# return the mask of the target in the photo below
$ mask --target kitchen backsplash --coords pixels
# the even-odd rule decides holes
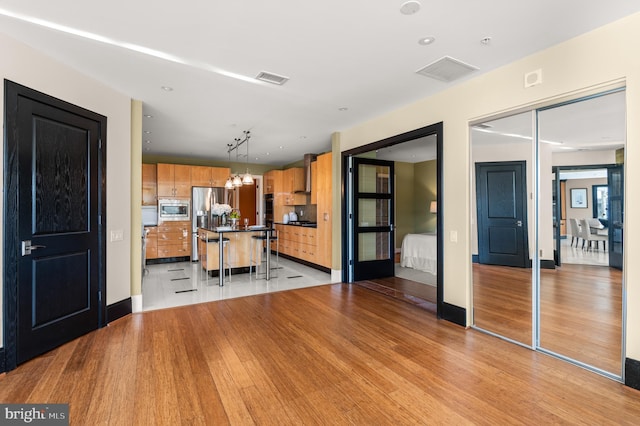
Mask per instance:
[[[295,211],[298,216],[298,220],[303,220],[313,222],[317,221],[317,205],[307,204],[309,205],[297,205],[293,207],[295,207]]]

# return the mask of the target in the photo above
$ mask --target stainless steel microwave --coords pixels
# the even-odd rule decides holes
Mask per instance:
[[[160,221],[183,221],[190,220],[190,204],[189,200],[161,199],[158,203],[158,216]]]

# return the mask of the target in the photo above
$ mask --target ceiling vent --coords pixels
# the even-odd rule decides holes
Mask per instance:
[[[260,72],[256,77],[256,79],[266,82],[279,85],[283,85],[285,83],[289,80],[289,78],[271,73],[265,72]]]
[[[447,56],[446,56],[416,71],[418,74],[445,82],[451,82],[466,76],[471,73],[478,70],[478,68]]]

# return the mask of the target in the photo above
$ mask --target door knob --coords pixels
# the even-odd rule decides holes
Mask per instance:
[[[516,223],[516,224],[518,227],[522,227],[522,222],[521,220],[517,220]]]

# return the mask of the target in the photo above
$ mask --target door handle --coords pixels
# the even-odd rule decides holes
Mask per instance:
[[[30,255],[32,251],[41,248],[46,248],[46,246],[42,245],[33,245],[31,244],[31,240],[23,240],[21,243],[21,248],[22,256]]]
[[[518,227],[522,227],[522,222],[521,220],[517,220],[516,223],[516,224]]]

